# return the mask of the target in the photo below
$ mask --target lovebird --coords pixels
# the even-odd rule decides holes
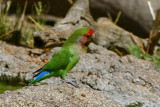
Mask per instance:
[[[65,42],[62,47],[60,51],[55,54],[50,61],[41,68],[34,72],[34,79],[27,85],[30,85],[43,80],[47,78],[54,77],[59,77],[63,80],[72,84],[72,81],[67,80],[66,77],[67,73],[77,64],[80,59],[80,54],[84,45],[88,43],[91,39],[95,37],[94,32],[93,30],[87,27],[81,27],[71,34],[71,35]]]

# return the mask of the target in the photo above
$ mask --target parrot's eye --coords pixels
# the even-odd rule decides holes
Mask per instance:
[[[91,36],[88,34],[85,36],[88,38]]]

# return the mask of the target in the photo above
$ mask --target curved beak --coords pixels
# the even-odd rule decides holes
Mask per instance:
[[[91,38],[94,39],[95,37],[95,33],[93,33]]]

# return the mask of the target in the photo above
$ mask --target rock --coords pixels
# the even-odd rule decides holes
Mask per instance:
[[[29,54],[30,51],[32,50],[33,52],[37,49],[30,49],[22,47],[14,46],[1,41],[0,42],[0,80],[3,81],[8,81],[12,82],[13,81],[17,78],[20,78],[15,82],[19,82],[21,81],[25,82],[25,80],[28,80],[32,78],[32,72],[36,70],[38,65],[37,63],[36,65],[36,60],[38,60],[38,58],[32,57]]]
[[[54,106],[55,107],[62,107],[60,106],[66,107],[70,107],[68,106],[75,107],[107,107],[105,106],[114,107],[124,107],[124,106],[112,100],[106,95],[102,93],[99,91],[94,90],[86,86],[82,85],[81,84],[81,88],[76,88],[65,83],[64,83],[60,85],[62,86],[57,85],[49,84],[51,85],[46,85],[36,86],[26,87],[22,89],[12,92],[10,92],[8,91],[1,95],[0,96],[0,105],[3,106],[29,106],[27,107],[34,106],[43,107],[45,106],[50,107]],[[87,96],[82,96],[82,94],[84,94]]]
[[[127,53],[128,47],[129,45],[135,43],[139,45],[141,47],[146,46],[146,40],[139,38],[131,33],[126,31],[123,29],[117,26],[112,22],[109,19],[105,18],[99,18],[97,21],[97,23],[95,23],[95,27],[96,37],[94,40],[95,43],[101,46],[103,46],[107,48],[109,48],[114,47],[118,49],[124,49]]]
[[[140,103],[141,104],[145,107],[148,106],[156,106],[158,107],[160,104],[160,97],[159,99],[160,91],[160,82],[159,78],[160,74],[159,70],[157,69],[155,64],[144,60],[139,59],[133,56],[129,56],[119,57],[118,55],[111,51],[107,50],[104,48],[91,43],[89,46],[89,49],[90,53],[82,54],[81,59],[79,62],[68,75],[67,78],[75,78],[81,85],[81,82],[89,86],[95,90],[99,90],[103,93],[109,95],[110,98],[119,103],[123,105],[128,105]],[[55,83],[53,78],[48,81],[47,79],[47,82],[51,83]]]
[[[68,38],[69,35],[78,28],[86,26],[87,27],[89,27],[93,25],[94,21],[90,13],[89,6],[89,0],[77,0],[70,9],[67,14],[65,18],[56,24],[53,28],[55,30],[59,32],[59,38],[66,38],[64,39]]]
[[[118,22],[118,24],[127,30],[128,30],[141,37],[148,37],[150,31],[152,27],[153,20],[147,3],[147,0],[133,0],[135,1],[129,0],[131,1],[125,0],[120,0],[122,1],[116,0],[90,0],[91,11],[94,17],[99,17],[106,16],[108,13],[112,15],[111,17],[115,19],[117,16],[119,11],[123,12]],[[156,14],[156,11],[159,7],[160,9],[160,1],[158,0],[153,0],[151,1],[150,1],[155,12]]]
[[[149,62],[144,60],[139,59],[135,57],[131,56],[118,57],[117,55],[112,53],[107,50],[103,49],[98,49],[102,47],[100,47],[90,43],[90,47],[92,47],[99,51],[98,52],[94,52],[92,55],[88,53],[83,56],[82,56],[81,60],[75,68],[77,71],[83,71],[83,73],[80,79],[83,83],[88,85],[94,89],[104,91],[113,99],[121,104],[128,105],[132,103],[140,102],[142,103],[144,107],[149,106],[156,106],[158,107],[160,104],[160,97],[159,99],[160,91],[160,81],[158,77],[160,76],[160,72],[157,71],[155,64]]]
[[[3,93],[5,94],[0,95],[0,104],[6,106],[13,105],[17,106],[17,105],[21,106],[25,105],[44,106],[50,106],[51,104],[55,106],[82,106],[81,103],[84,106],[100,106],[104,107],[109,106],[114,106],[118,107],[130,105],[141,105],[144,107],[149,106],[160,107],[160,82],[159,78],[160,74],[159,69],[157,69],[155,64],[151,62],[140,59],[130,55],[126,56],[120,57],[115,53],[93,43],[89,43],[89,53],[83,53],[79,62],[68,74],[67,79],[76,79],[80,87],[81,88],[76,88],[70,85],[71,84],[61,83],[59,78],[51,78],[41,81],[49,83],[48,85],[41,85],[35,86],[25,87],[16,91],[9,92]],[[53,55],[60,48],[55,48],[50,52],[48,56]],[[30,73],[25,77],[30,77],[33,75]],[[12,68],[13,71],[16,68]],[[18,72],[21,74],[24,72]]]
[[[12,55],[7,54],[3,52],[0,52],[0,75],[1,79],[5,74],[6,76],[6,77],[3,81],[7,80],[12,81],[12,79],[19,77],[20,78],[23,80],[23,79],[28,80],[29,78],[31,79],[32,77],[31,76],[28,78],[27,76],[30,71],[30,73],[34,70],[30,68],[31,64],[29,62],[23,61],[27,59],[23,59],[23,60],[17,58]]]

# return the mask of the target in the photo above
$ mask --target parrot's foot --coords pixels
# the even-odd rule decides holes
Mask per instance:
[[[66,80],[62,80],[62,82],[65,82],[72,85],[77,88],[79,88],[79,87],[75,79],[64,79]]]

